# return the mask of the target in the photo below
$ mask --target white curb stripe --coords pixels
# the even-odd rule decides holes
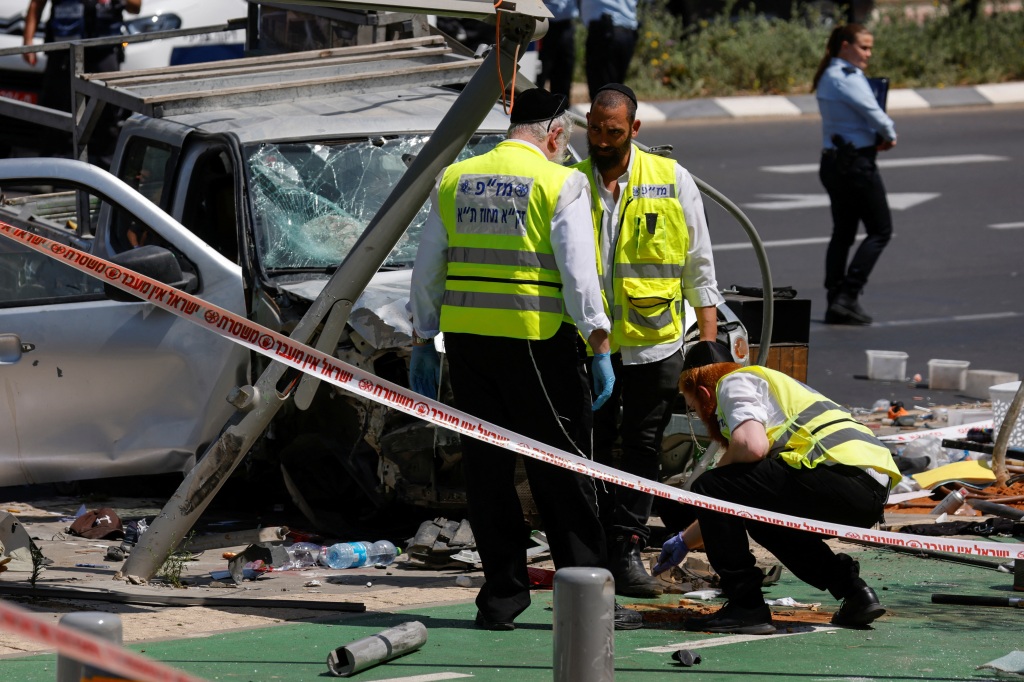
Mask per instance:
[[[887,110],[890,111],[920,109],[926,109],[931,108],[931,104],[914,90],[894,90],[889,92],[887,102]]]
[[[975,88],[981,95],[994,104],[1007,104],[1024,102],[1024,83],[1020,82],[1008,83],[980,85]]]
[[[744,97],[714,98],[713,101],[735,117],[748,117],[777,115],[784,116],[800,115],[804,112],[784,96],[750,96]]]

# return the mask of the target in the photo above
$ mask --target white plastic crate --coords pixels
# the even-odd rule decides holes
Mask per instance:
[[[928,360],[929,375],[929,389],[950,389],[964,391],[967,371],[970,365],[969,361],[937,359]]]
[[[867,358],[867,370],[868,378],[872,380],[891,381],[903,381],[906,377],[907,353],[898,351],[872,350],[866,350]]]

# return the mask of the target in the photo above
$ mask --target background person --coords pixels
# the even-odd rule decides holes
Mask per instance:
[[[896,134],[893,121],[880,107],[864,74],[873,50],[873,36],[860,24],[848,24],[834,28],[829,38],[826,51],[813,80],[822,121],[823,145],[819,176],[830,197],[833,231],[826,255],[825,278],[828,305],[825,323],[868,325],[873,321],[857,300],[892,233],[892,222],[885,189],[876,162],[877,151],[892,149],[896,144]],[[867,236],[847,265],[848,257],[861,220],[865,226]]]
[[[707,497],[789,515],[866,528],[881,520],[888,491],[902,478],[888,449],[864,426],[833,401],[785,374],[758,366],[743,367],[733,362],[726,347],[716,342],[698,342],[687,353],[679,386],[689,406],[698,413],[710,436],[727,449],[716,467],[701,474],[692,484],[691,491]],[[774,634],[772,615],[760,592],[764,576],[749,548],[748,535],[778,558],[799,579],[844,601],[830,622],[837,625],[865,626],[886,612],[872,588],[859,576],[859,563],[846,554],[835,554],[820,535],[698,508],[697,521],[709,562],[719,576],[727,603],[717,613],[684,622],[686,629],[747,634]],[[694,535],[667,542],[657,568],[664,571],[685,554],[685,545]]]
[[[566,98],[570,98],[575,66],[575,27],[579,17],[578,0],[544,0],[544,4],[554,16],[549,22],[547,34],[541,39],[539,54],[541,72],[537,85]]]
[[[624,83],[627,79],[629,66],[634,53],[638,35],[637,0],[581,0],[581,17],[588,30],[585,47],[585,68],[590,99],[594,100],[600,88],[609,83]]]
[[[717,305],[722,299],[718,291],[702,200],[692,176],[674,160],[645,153],[631,143],[641,127],[636,117],[636,99],[631,89],[621,84],[608,84],[598,91],[587,117],[588,159],[576,165],[590,181],[603,289],[612,319],[612,345],[616,382],[612,398],[595,415],[594,443],[596,460],[655,481],[660,469],[661,440],[678,393],[678,378],[683,363],[683,298],[695,307],[701,339],[717,338]],[[599,487],[599,509],[609,537],[609,567],[615,578],[618,595],[649,597],[660,595],[664,587],[646,572],[640,554],[650,535],[646,524],[654,501],[651,495],[609,484]],[[621,436],[622,462],[613,462],[613,447]]]
[[[122,28],[124,11],[137,15],[141,9],[141,0],[30,0],[26,14],[23,35],[24,46],[32,45],[47,2],[50,2],[50,15],[46,24],[45,39],[47,43],[120,35]],[[71,50],[56,50],[48,53],[39,105],[67,112],[72,112],[71,81]],[[91,161],[108,169],[118,134],[119,109],[108,104],[104,108],[88,146]],[[121,45],[93,46],[85,50],[84,71],[89,73],[118,71],[124,57]],[[38,60],[37,52],[22,55],[28,65],[35,66]],[[67,149],[70,144],[62,134]]]
[[[443,331],[455,402],[477,417],[563,450],[589,456],[592,421],[590,391],[577,345],[579,331],[602,360],[594,364],[594,383],[601,402],[610,394],[614,380],[608,355],[610,323],[603,309],[596,269],[587,182],[581,173],[550,161],[564,158],[571,128],[566,99],[535,87],[516,97],[508,138],[488,153],[448,166],[434,192],[430,216],[424,226],[411,280],[411,305],[416,336],[410,376],[414,390],[435,397],[438,360],[431,337]],[[462,442],[469,514],[486,580],[476,599],[478,628],[512,631],[515,619],[531,602],[525,552],[529,535],[514,482],[516,453],[467,436]],[[529,484],[541,516],[556,567],[605,565],[605,539],[597,514],[595,482],[591,478],[530,458],[523,458]],[[640,614],[623,608],[615,613],[616,628],[640,628]],[[568,314],[577,326],[565,321]]]

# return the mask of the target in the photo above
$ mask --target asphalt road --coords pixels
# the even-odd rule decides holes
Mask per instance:
[[[774,285],[795,287],[799,297],[812,300],[808,382],[832,398],[849,405],[869,407],[878,399],[899,399],[908,404],[948,404],[967,400],[955,390],[934,391],[927,388],[929,359],[969,360],[971,368],[1024,373],[1024,114],[1022,107],[982,108],[894,114],[900,141],[895,149],[880,155],[880,162],[903,164],[881,169],[893,211],[894,236],[877,265],[862,298],[862,305],[877,320],[872,327],[825,326],[824,255],[831,227],[827,197],[816,175],[821,135],[819,118],[670,123],[641,126],[639,141],[649,145],[671,144],[683,166],[741,206],[766,244]],[[719,285],[761,286],[754,251],[738,223],[715,203],[707,200]],[[907,375],[922,374],[922,384],[868,381],[865,349],[907,352]]]

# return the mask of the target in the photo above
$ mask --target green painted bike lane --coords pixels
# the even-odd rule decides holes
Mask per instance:
[[[697,675],[703,680],[885,680],[993,680],[993,673],[976,667],[1024,646],[1024,609],[931,604],[932,593],[996,596],[1024,596],[1011,591],[1012,575],[984,568],[878,550],[862,551],[862,575],[875,588],[889,613],[868,629],[831,629],[782,637],[740,638],[682,631],[676,622],[615,634],[615,680],[652,682],[677,678],[680,674]],[[331,650],[404,622],[418,620],[428,628],[428,640],[418,651],[357,674],[350,679],[373,681],[412,679],[538,682],[552,680],[551,592],[537,592],[514,632],[485,632],[473,627],[474,605],[469,603],[356,615],[178,640],[131,644],[126,647],[208,680],[314,680],[329,676],[325,660]],[[0,659],[0,680],[15,682],[51,682],[56,678],[54,654]],[[809,588],[788,573],[765,594],[769,598],[791,597],[801,602],[822,602],[822,610],[832,612],[837,606],[828,594]],[[690,648],[703,659],[699,665],[684,669],[670,658],[674,648]],[[679,601],[676,594],[640,603],[670,608]]]

